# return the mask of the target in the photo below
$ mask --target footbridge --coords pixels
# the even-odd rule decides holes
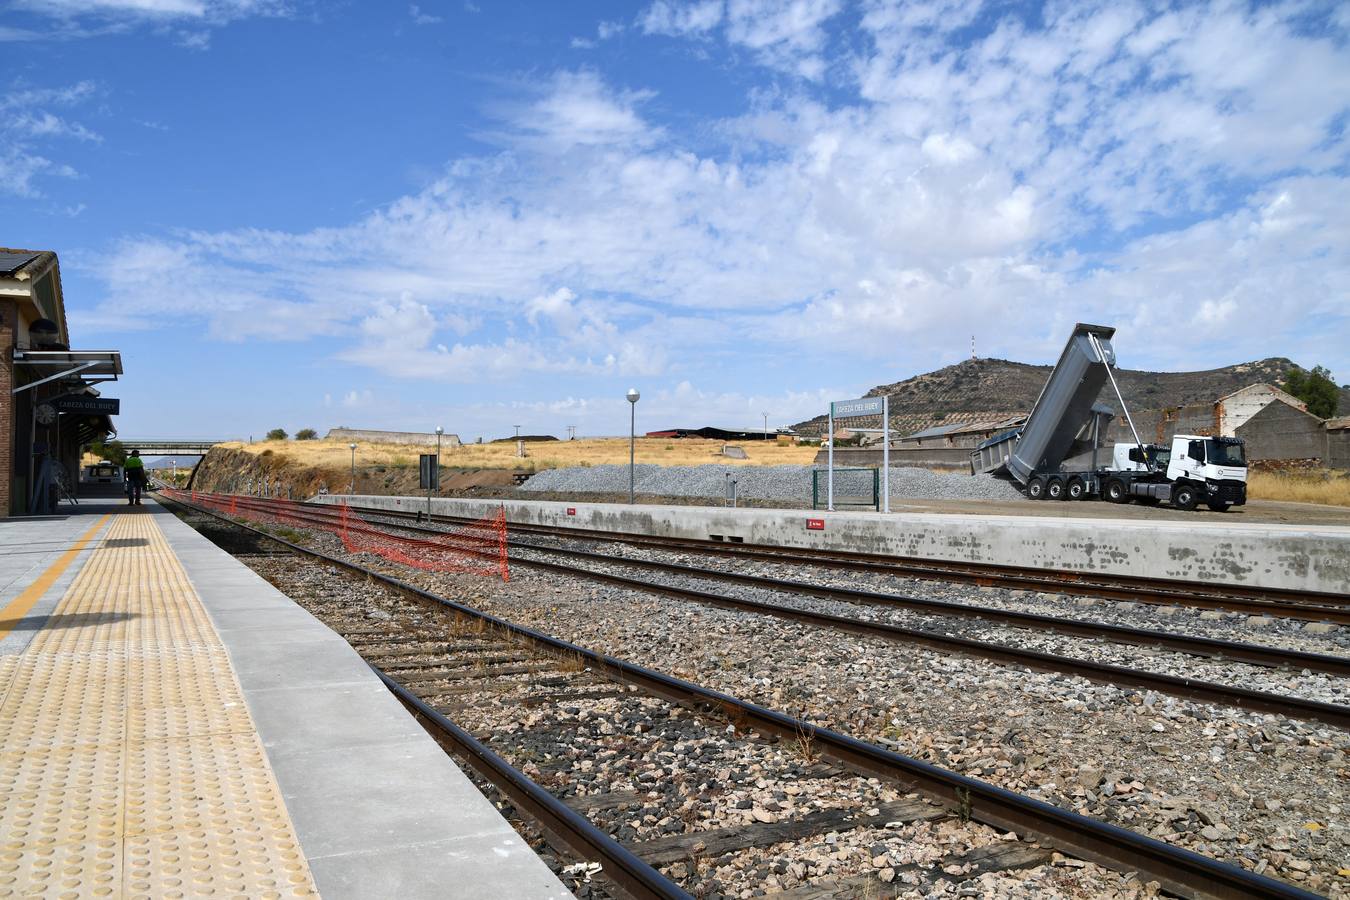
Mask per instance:
[[[189,456],[193,455],[202,456],[213,446],[220,443],[240,440],[235,438],[191,440],[179,439],[143,439],[118,437],[118,441],[126,452],[138,450],[142,456]]]

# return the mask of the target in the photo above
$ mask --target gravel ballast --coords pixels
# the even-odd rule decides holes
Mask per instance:
[[[737,497],[748,499],[810,502],[812,494],[812,472],[825,470],[810,466],[729,466],[713,464],[694,466],[662,466],[643,464],[635,467],[635,491],[641,495],[718,498],[726,496],[728,472],[736,482]],[[894,467],[890,471],[890,494],[892,498],[965,500],[1023,500],[1023,494],[1011,483],[986,476],[936,473],[922,468]],[[534,475],[520,487],[522,491],[561,493],[623,493],[629,489],[629,468],[618,464],[545,470]],[[840,500],[871,494],[871,473],[836,472],[835,497]],[[819,490],[825,491],[824,475]]]
[[[1350,895],[1344,860],[1350,840],[1344,824],[1350,743],[1346,731],[1315,723],[1160,697],[1051,673],[1043,673],[679,601],[566,577],[514,569],[511,584],[466,576],[432,575],[364,558],[363,562],[508,619],[777,708],[1017,791],[1335,896]],[[1340,690],[1302,673],[1257,672],[1233,665],[1229,675],[1269,678],[1262,687],[1315,693]],[[1030,598],[1007,592],[998,601],[1023,606]],[[1069,599],[1041,596],[1037,604],[1069,606]],[[1210,667],[1215,663],[1169,662],[1166,655],[1154,664]],[[1340,635],[1316,635],[1309,643],[1335,644]],[[318,545],[334,551],[331,535],[314,535]],[[1230,622],[1196,618],[1219,631]],[[1128,617],[1155,610],[1129,610]]]

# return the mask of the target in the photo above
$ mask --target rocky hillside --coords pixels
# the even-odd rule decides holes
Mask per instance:
[[[995,359],[972,359],[900,382],[878,386],[867,392],[867,396],[891,395],[892,428],[902,435],[938,423],[995,421],[1027,413],[1034,404],[1053,367]],[[1287,371],[1296,365],[1287,358],[1277,357],[1210,370],[1193,372],[1154,372],[1118,369],[1116,375],[1127,404],[1133,410],[1154,410],[1212,401],[1254,383],[1282,384]],[[801,434],[819,434],[825,429],[825,415],[793,426]],[[1341,415],[1350,412],[1350,390],[1342,390]],[[1114,407],[1118,405],[1113,398],[1103,400]]]

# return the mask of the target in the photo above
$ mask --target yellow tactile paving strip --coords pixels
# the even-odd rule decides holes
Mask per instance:
[[[150,514],[119,514],[39,633],[22,656],[0,659],[0,897],[301,897],[318,895],[227,655],[187,577]]]

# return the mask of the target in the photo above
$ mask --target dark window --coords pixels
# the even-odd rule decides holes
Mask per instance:
[[[1128,458],[1131,462],[1142,463],[1146,462],[1143,453],[1139,447],[1133,447],[1128,452]]]
[[[1189,441],[1188,454],[1189,457],[1201,463],[1205,463],[1204,441],[1198,440]]]
[[[1246,466],[1244,445],[1241,443],[1226,441],[1211,440],[1207,441],[1210,461],[1218,465],[1229,466]]]

